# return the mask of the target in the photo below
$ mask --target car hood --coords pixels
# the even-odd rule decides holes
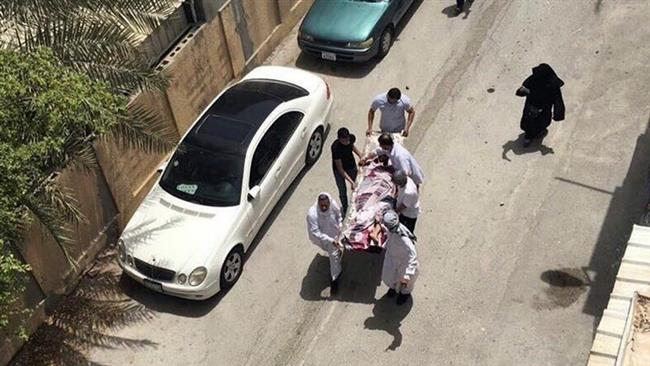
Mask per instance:
[[[209,207],[186,202],[171,195],[156,185],[139,207],[125,229],[121,237],[128,253],[134,257],[154,265],[176,271],[190,270],[201,265],[205,265],[207,260],[215,254],[231,232],[233,225],[240,220],[240,210],[239,206],[231,207]]]
[[[304,19],[300,31],[317,39],[340,42],[360,42],[369,38],[373,29],[388,7],[388,2],[369,2],[345,0],[316,0],[312,7]]]

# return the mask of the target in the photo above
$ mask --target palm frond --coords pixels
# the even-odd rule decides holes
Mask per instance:
[[[146,64],[130,64],[120,64],[98,63],[93,61],[69,60],[64,64],[89,75],[92,79],[103,81],[109,84],[115,91],[128,94],[150,90],[163,90],[169,85],[169,81],[162,73],[157,73]]]
[[[84,214],[81,211],[78,205],[78,201],[74,195],[73,191],[54,182],[48,184],[43,191],[43,202],[53,209],[64,218],[67,223],[72,223],[76,224],[83,223],[87,223],[88,221]]]
[[[72,249],[73,241],[71,238],[71,232],[66,225],[65,216],[49,205],[45,202],[34,197],[24,197],[22,203],[31,213],[36,218],[40,225],[50,233],[53,239],[64,255],[71,266],[76,267],[76,263],[70,255],[69,249]]]
[[[85,139],[69,139],[65,143],[61,161],[54,163],[62,169],[69,166],[87,171],[93,171],[99,166],[96,154],[91,141],[94,140],[94,136],[89,136]]]
[[[39,47],[51,47],[63,63],[100,80],[110,83],[114,89],[131,93],[147,90],[163,90],[169,85],[165,76],[151,69],[152,56],[147,56],[143,41],[171,15],[182,2],[178,0],[145,0],[141,1],[89,0],[6,0],[0,6],[0,47],[21,49],[29,52]]]
[[[110,24],[94,23],[90,24],[75,20],[67,21],[63,20],[44,24],[38,29],[26,29],[21,37],[21,48],[29,52],[41,47],[51,48],[55,54],[64,64],[78,71],[88,74],[91,78],[109,83],[114,90],[133,93],[145,90],[163,90],[170,84],[164,74],[154,71],[150,66],[151,60],[136,47],[137,42],[129,32]]]
[[[129,34],[135,45],[140,42],[168,18],[183,2],[179,0],[142,0],[138,1],[130,0],[125,1],[103,0],[6,0],[0,3],[0,17],[7,23],[19,28],[36,30],[46,28],[60,28],[61,23],[72,24],[70,23],[107,25]],[[52,24],[60,24],[56,27],[52,27]]]
[[[162,153],[167,152],[174,148],[178,140],[178,136],[177,132],[173,126],[173,122],[162,119],[158,113],[136,103],[132,103],[128,109],[128,117],[121,120],[110,134],[121,144],[131,148],[152,153]]]
[[[165,21],[171,18],[171,13],[164,12],[162,13],[156,13],[131,9],[123,9],[109,8],[102,15],[104,23],[109,23],[118,25],[132,35],[133,39],[139,44],[145,40],[149,35]]]

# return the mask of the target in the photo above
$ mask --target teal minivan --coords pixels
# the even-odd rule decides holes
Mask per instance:
[[[410,7],[414,0],[315,0],[299,27],[298,44],[303,52],[326,60],[335,61],[362,62],[375,57],[383,58],[389,51],[394,39],[396,26]]]

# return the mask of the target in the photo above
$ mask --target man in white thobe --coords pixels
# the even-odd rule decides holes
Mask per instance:
[[[404,171],[407,176],[409,176],[418,187],[423,183],[424,179],[423,171],[413,156],[405,147],[398,143],[393,141],[392,135],[385,133],[379,136],[378,140],[380,147],[362,159],[361,158],[360,164],[364,164],[368,161],[382,155],[387,156],[395,171]]]
[[[308,232],[310,240],[316,245],[328,253],[330,265],[331,283],[330,294],[335,295],[338,290],[338,280],[342,270],[341,261],[342,252],[338,245],[337,241],[341,230],[342,220],[341,213],[337,203],[332,198],[330,194],[324,192],[319,194],[316,203],[309,209],[307,217]]]
[[[398,213],[400,222],[405,226],[414,234],[415,227],[420,210],[419,192],[416,185],[411,178],[406,175],[404,171],[396,171],[391,179],[395,184],[397,188],[396,207],[396,212]]]
[[[409,299],[418,275],[418,265],[417,254],[414,242],[415,237],[404,225],[400,224],[398,214],[392,210],[386,212],[383,216],[382,222],[387,231],[386,249],[382,272],[382,280],[389,288],[387,294],[388,298],[397,295],[397,304],[402,305]]]

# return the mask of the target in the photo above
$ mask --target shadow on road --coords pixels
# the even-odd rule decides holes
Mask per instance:
[[[541,274],[540,279],[549,285],[545,290],[545,297],[536,297],[536,302],[535,307],[539,310],[543,309],[548,310],[560,308],[567,308],[577,301],[586,290],[589,285],[589,280],[586,272],[584,268],[563,268],[555,270],[547,270]]]
[[[543,155],[554,154],[554,150],[551,148],[543,144],[543,137],[533,140],[529,147],[523,147],[524,133],[521,133],[517,139],[506,142],[503,146],[502,159],[508,161],[512,160],[508,157],[508,153],[512,151],[516,155],[520,155],[532,153],[539,152]]]
[[[375,302],[376,289],[380,284],[381,268],[383,255],[379,255],[371,253],[347,252],[343,256],[342,263],[343,271],[339,280],[339,291],[337,295],[331,297],[329,292],[330,280],[329,258],[325,255],[316,255],[310,265],[301,285],[300,295],[304,300],[313,301],[331,300],[336,301],[371,304]]]
[[[381,273],[383,261],[383,253],[380,254],[349,251],[345,253],[342,263],[343,271],[339,286],[339,293],[335,300],[339,301],[371,304],[375,302],[375,296],[377,288],[381,283]]]
[[[395,37],[395,41],[399,43],[399,37],[416,12],[425,0],[414,0],[408,10],[404,15],[400,21],[396,28]]]
[[[373,316],[368,318],[364,322],[365,329],[374,330],[382,330],[393,336],[393,340],[384,351],[393,351],[400,347],[403,340],[403,336],[400,330],[401,323],[406,317],[411,310],[413,303],[412,298],[402,305],[397,305],[394,297],[390,298],[384,295],[383,297],[376,301],[373,310]]]
[[[648,175],[650,164],[650,118],[645,133],[637,138],[636,146],[626,175],[621,186],[617,187],[614,191],[587,269],[593,273],[587,300],[583,308],[583,312],[594,316],[594,330],[596,329],[599,319],[607,303],[615,281],[615,277],[634,223],[638,223],[643,215],[648,199],[650,185]]]
[[[335,62],[320,59],[317,57],[301,52],[295,63],[296,67],[320,74],[329,75],[352,79],[359,79],[364,77],[370,73],[377,65],[380,60],[374,58],[364,63]],[[407,24],[421,5],[424,0],[415,0],[399,22],[395,30],[394,38],[394,42],[400,42],[399,37]]]
[[[119,284],[123,292],[132,299],[147,308],[156,312],[173,314],[181,316],[196,318],[204,316],[217,306],[220,301],[227,293],[227,291],[222,291],[210,298],[202,301],[197,301],[179,298],[159,293],[149,289],[138,283],[126,275],[123,275]]]
[[[601,13],[602,7],[603,0],[596,0],[594,7],[594,12],[597,14]]]
[[[453,0],[448,0],[450,1],[454,3],[454,4],[446,7],[440,12],[445,15],[449,18],[453,18],[457,17],[461,14],[464,13],[464,15],[462,19],[467,19],[469,15],[471,12],[471,7],[473,4],[473,2],[466,0],[463,8],[460,14],[456,12],[455,7],[456,9],[455,1]]]
[[[97,263],[72,294],[62,299],[54,313],[42,324],[12,361],[12,366],[67,365],[99,365],[87,358],[85,354],[88,350],[96,347],[129,349],[132,353],[147,348],[157,348],[157,343],[147,339],[135,339],[110,335],[113,331],[153,319],[155,315],[151,310],[124,295],[119,285],[121,271],[116,264],[115,252],[114,248],[110,248],[98,256]]]
[[[361,79],[370,73],[378,63],[376,59],[372,59],[364,63],[347,63],[322,60],[314,56],[301,52],[295,63],[296,67],[316,73],[320,74],[337,76],[339,77],[353,79]]]
[[[327,256],[318,254],[314,258],[309,267],[307,273],[303,279],[301,286],[300,295],[302,299],[309,301],[329,300],[329,291],[326,296],[323,296],[323,292],[330,286],[330,275],[329,260]]]

